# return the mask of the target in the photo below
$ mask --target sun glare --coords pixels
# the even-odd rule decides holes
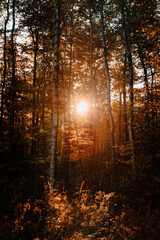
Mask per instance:
[[[77,107],[77,111],[79,114],[83,114],[86,113],[88,109],[88,106],[87,102],[83,101],[80,101],[77,105],[76,109]]]

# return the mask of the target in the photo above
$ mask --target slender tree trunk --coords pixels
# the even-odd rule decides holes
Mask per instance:
[[[100,0],[100,5],[101,23],[101,29],[103,44],[103,49],[104,59],[106,74],[107,92],[107,103],[109,119],[110,137],[111,148],[112,156],[112,164],[113,178],[113,182],[112,180],[114,187],[113,185],[113,190],[116,190],[115,183],[115,174],[116,176],[115,170],[116,172],[115,165],[115,158],[114,141],[114,126],[112,113],[111,106],[110,88],[110,76],[108,63],[107,56],[107,52],[106,43],[104,25],[103,7],[103,0]]]
[[[152,78],[151,83],[151,96],[152,110],[152,127],[154,130],[155,122],[155,112],[153,104],[155,103],[153,101],[154,97],[153,99],[154,91],[153,93],[154,83],[154,73],[152,67],[153,66],[150,66],[151,76],[151,80]]]
[[[13,153],[15,157],[16,152],[15,145],[15,133],[14,129],[15,119],[15,93],[16,95],[15,88],[15,83],[16,85],[15,78],[15,56],[14,41],[15,23],[15,0],[12,0],[12,21],[11,38],[11,51],[12,69],[11,87],[11,101],[10,124],[10,130],[11,148],[11,154],[13,158]]]
[[[70,110],[71,104],[71,100],[72,82],[72,73],[73,55],[73,5],[71,5],[71,0],[69,3],[69,11],[71,24],[70,33],[70,52],[69,69],[69,81],[67,89],[68,89],[67,101],[68,105],[67,109],[68,113],[68,118],[69,122],[68,129],[67,143],[68,147],[68,152],[66,160],[66,182],[68,190],[70,189],[70,182],[69,175],[70,167],[69,163],[70,159],[70,142],[69,140],[71,136],[71,108]]]
[[[155,96],[155,106],[156,104],[155,116],[156,120],[155,118],[155,131],[159,122],[158,114],[158,110],[157,105],[159,101],[158,95],[158,91],[157,87],[158,89],[157,82],[156,78],[154,78],[154,82]]]
[[[144,60],[144,55],[142,51],[142,48],[139,43],[137,43],[138,49],[138,51],[140,59],[144,74],[144,80],[146,88],[146,98],[149,103],[149,99],[150,93],[149,92],[148,77],[147,70]]]
[[[96,140],[97,132],[97,108],[96,110],[97,102],[97,95],[96,84],[94,75],[93,64],[93,55],[94,51],[93,36],[93,29],[92,16],[91,3],[92,2],[88,1],[89,12],[90,30],[90,42],[91,46],[90,53],[90,79],[92,86],[92,102],[93,120],[93,126],[92,124],[93,132],[93,145],[94,143],[93,150],[93,162],[91,166],[91,176],[93,184],[97,187],[98,187],[98,180],[99,176],[98,171],[98,160],[97,155],[98,151],[97,147],[97,138]]]
[[[149,117],[148,106],[150,98],[149,88],[148,83],[148,77],[147,70],[144,60],[144,55],[142,51],[142,47],[140,46],[139,42],[137,42],[138,50],[138,52],[140,59],[144,74],[144,80],[146,88],[146,92],[145,107],[146,115],[145,120],[145,124],[147,128],[149,125]]]
[[[121,129],[122,119],[122,94],[119,83],[118,85],[119,91],[119,146],[121,144],[122,140],[122,133]]]
[[[34,35],[32,36],[34,47],[34,60],[33,77],[33,101],[32,118],[32,155],[35,155],[36,153],[36,82],[37,78],[36,80],[37,70],[37,60],[38,44],[38,36],[33,37],[35,36]]]
[[[43,83],[42,98],[42,117],[41,115],[42,127],[43,131],[45,130],[45,97],[46,81],[46,69],[45,58],[44,49],[43,51],[43,61],[44,59],[43,66]],[[45,138],[45,134],[43,133],[43,141],[42,139],[43,144],[42,149],[43,156],[45,159],[46,155],[46,151],[45,148],[46,150]],[[45,46],[45,39],[43,42],[43,46]]]
[[[70,110],[71,102],[71,98],[72,80],[72,71],[73,53],[73,6],[71,6],[71,1],[69,1],[69,10],[67,16],[66,14],[65,23],[65,28],[67,31],[68,17],[69,15],[70,17],[70,24],[71,24],[69,36],[70,41],[69,45],[70,49],[69,64],[69,75],[67,76],[67,80],[68,80],[66,85],[67,87],[67,95],[65,101],[66,99],[66,106],[65,111],[67,111],[68,127],[68,134],[65,134],[65,145],[67,146],[65,149],[64,157],[65,161],[65,182],[66,188],[69,192],[70,190],[70,143],[71,125],[71,108]],[[64,59],[64,71],[66,74],[66,59]],[[66,30],[65,33],[65,39],[67,42],[68,35]],[[65,86],[63,83],[64,97],[65,95],[65,90],[66,92]],[[64,122],[66,122],[66,112],[64,115]],[[65,58],[66,56],[66,41],[65,43]]]
[[[3,135],[3,116],[4,104],[3,106],[4,102],[4,91],[6,79],[6,39],[7,41],[6,37],[7,38],[6,34],[7,28],[7,24],[9,20],[9,0],[7,3],[7,15],[4,25],[4,40],[3,55],[4,68],[3,71],[3,78],[1,90],[1,108],[0,123],[0,137],[4,136]]]
[[[90,8],[89,7],[89,12],[90,28],[90,41],[91,45],[90,54],[90,78],[92,85],[92,93],[93,109],[93,113],[94,123],[96,120],[96,113],[97,97],[97,92],[95,79],[94,75],[93,66],[93,55],[94,51],[93,36],[93,30],[92,17],[92,13]]]
[[[123,74],[123,78],[124,76],[123,83],[123,112],[124,118],[123,116],[124,120],[124,127],[125,137],[125,141],[126,141],[130,140],[128,138],[128,133],[127,118],[127,113],[126,98],[126,53],[125,56],[124,65]]]
[[[81,150],[79,146],[79,144],[78,137],[79,139],[78,133],[78,129],[77,124],[74,120],[76,135],[76,139],[79,156],[79,160],[78,158],[80,165],[80,171],[79,171],[81,175],[82,179],[82,182],[86,181],[85,180],[84,174],[84,170],[82,161],[82,157]]]
[[[134,120],[133,107],[133,69],[132,55],[131,51],[130,36],[129,29],[127,29],[126,22],[130,25],[130,21],[128,15],[126,18],[125,15],[125,2],[122,0],[121,4],[121,8],[122,26],[123,39],[124,41],[125,49],[128,62],[129,70],[129,102],[130,106],[129,107],[129,138],[131,149],[131,159],[133,163],[133,167],[134,177],[136,176],[135,168],[136,170],[135,161],[134,144],[133,125]]]
[[[39,145],[40,141],[38,140],[40,140],[39,135],[39,131],[40,123],[39,119],[40,121],[40,101],[41,101],[40,97],[40,93],[41,89],[40,91],[40,86],[38,86],[37,98],[36,109],[36,155],[38,156],[39,149]]]
[[[129,41],[127,34],[127,32],[125,22],[124,7],[124,1],[122,1],[121,16],[122,14],[122,27],[124,43],[126,52],[127,60],[128,58],[129,72],[129,100],[130,104],[129,119],[129,140],[132,141],[133,141],[133,69],[132,56]]]
[[[63,62],[61,63],[62,73],[62,81],[63,85],[62,86],[63,94],[64,100],[63,98],[64,104],[63,115],[61,127],[62,128],[61,133],[61,143],[60,156],[60,160],[62,160],[65,155],[65,151],[63,150],[65,150],[66,134],[66,128],[64,132],[64,130],[66,121],[66,114],[67,110],[66,107],[67,103],[66,90],[66,79],[67,75],[66,68],[66,54],[67,32],[67,16],[65,16],[64,21],[65,36],[64,45],[64,58],[60,60]]]
[[[101,0],[100,4],[101,16],[101,28],[103,43],[103,48],[104,60],[106,72],[106,76],[107,80],[106,78],[107,88],[107,104],[109,117],[110,129],[111,146],[113,149],[114,143],[114,131],[113,120],[111,108],[111,104],[110,89],[110,79],[109,68],[107,58],[106,42],[105,38],[104,29],[104,25],[103,8],[103,4]],[[112,157],[114,160],[114,151],[112,151]]]
[[[60,31],[60,0],[55,0],[55,22],[54,49],[54,61],[53,80],[52,92],[53,96],[53,111],[52,130],[51,150],[50,170],[50,178],[54,180],[56,179],[56,174],[57,154],[57,145],[58,125],[58,105],[57,107],[58,101],[58,91],[59,71],[59,51]]]

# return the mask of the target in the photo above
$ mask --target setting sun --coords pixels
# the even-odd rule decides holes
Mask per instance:
[[[83,114],[86,113],[87,109],[88,111],[88,106],[87,102],[83,101],[81,101],[78,103],[76,109],[77,107],[77,111],[79,114]]]

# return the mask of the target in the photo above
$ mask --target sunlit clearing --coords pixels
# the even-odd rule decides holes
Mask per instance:
[[[78,103],[76,109],[77,107],[77,111],[79,114],[83,114],[87,112],[88,108],[88,106],[87,102],[83,101],[82,101]]]

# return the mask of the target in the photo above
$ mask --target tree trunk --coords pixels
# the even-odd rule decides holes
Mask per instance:
[[[124,65],[123,74],[123,78],[124,76],[123,83],[123,112],[124,118],[123,116],[124,120],[124,127],[125,137],[125,141],[126,141],[130,140],[128,138],[128,133],[127,118],[127,114],[126,99],[126,53],[125,56]]]
[[[122,0],[121,4],[121,8],[122,26],[123,39],[124,41],[125,49],[128,62],[129,70],[129,105],[130,103],[129,110],[129,138],[131,150],[131,160],[133,161],[133,165],[134,177],[135,175],[135,160],[134,147],[134,143],[133,126],[134,119],[133,108],[133,68],[132,57],[130,39],[129,29],[127,29],[126,22],[130,25],[130,21],[128,15],[125,19],[125,11],[124,13],[125,7],[125,2]]]
[[[53,96],[53,112],[52,127],[52,131],[51,150],[50,171],[50,178],[54,180],[55,180],[56,176],[56,172],[57,156],[57,145],[58,125],[58,105],[57,107],[58,101],[58,90],[59,70],[59,51],[60,31],[60,0],[55,0],[55,22],[54,49],[54,61],[53,80],[52,92]]]
[[[146,115],[145,120],[145,124],[147,128],[149,125],[149,117],[148,106],[150,98],[149,88],[148,83],[148,77],[147,70],[144,60],[144,54],[142,50],[142,48],[139,43],[140,42],[137,42],[138,50],[138,52],[140,59],[143,70],[144,76],[144,80],[146,88],[146,92],[145,107]]]
[[[129,40],[127,34],[126,26],[125,21],[126,21],[124,13],[124,1],[122,1],[121,16],[122,14],[122,28],[124,43],[126,52],[127,60],[128,58],[129,72],[129,100],[130,104],[129,119],[129,140],[132,141],[133,141],[133,69],[132,56],[130,46]]]
[[[15,0],[12,0],[12,21],[11,38],[11,52],[12,70],[11,87],[11,104],[10,121],[10,131],[11,149],[11,157],[15,157],[16,152],[15,145],[15,133],[14,129],[15,119],[15,93],[16,95],[15,88],[15,56],[14,41],[15,23]]]
[[[7,15],[4,25],[4,40],[3,55],[4,68],[3,71],[3,77],[1,91],[1,108],[0,123],[0,137],[4,136],[3,135],[3,115],[4,105],[3,107],[4,101],[4,91],[6,79],[6,38],[7,24],[9,20],[9,2],[8,0],[7,7]]]
[[[90,53],[90,79],[92,86],[92,104],[93,118],[93,122],[92,126],[93,130],[93,145],[94,143],[93,150],[93,162],[91,166],[91,174],[92,184],[98,187],[98,181],[99,177],[98,168],[98,163],[97,152],[98,154],[97,145],[97,138],[96,140],[97,134],[97,108],[96,110],[97,102],[97,92],[96,85],[93,68],[93,56],[94,50],[93,37],[93,33],[92,14],[91,3],[92,2],[88,1],[89,12],[90,30],[90,42],[91,46]]]
[[[122,93],[120,88],[120,84],[118,84],[119,96],[119,146],[122,142],[122,131],[121,127],[122,123]]]
[[[152,111],[152,128],[154,131],[155,123],[155,115],[154,104],[154,100],[153,102],[154,98],[154,90],[153,92],[154,86],[154,73],[151,65],[150,64],[151,77],[152,81],[151,79],[151,97]]]
[[[65,161],[65,177],[64,175],[65,181],[65,185],[68,192],[70,191],[70,140],[69,142],[71,135],[71,108],[70,110],[71,103],[71,99],[72,79],[72,72],[73,52],[73,6],[71,6],[71,0],[69,3],[69,7],[68,14],[66,14],[65,21],[65,45],[64,64],[64,72],[67,77],[67,84],[63,83],[63,88],[64,96],[66,96],[65,101],[65,108],[64,119],[64,123],[66,123],[66,118],[68,121],[68,134],[65,133],[64,139],[65,147],[64,157]],[[67,45],[66,42],[68,37],[67,32],[67,28],[68,24],[67,19],[68,21],[68,16],[70,16],[70,24],[71,24],[69,36],[70,41],[69,45],[70,45],[69,67],[69,72],[67,76],[66,65],[66,49]],[[66,111],[67,113],[67,118],[66,115]],[[66,92],[67,93],[67,97],[66,94]],[[66,90],[65,88],[66,86]]]
[[[44,59],[43,66],[43,82],[42,97],[42,117],[41,115],[42,126],[43,132],[45,129],[45,99],[46,101],[45,97],[46,83],[46,69],[45,58],[44,49],[43,51],[43,61]],[[46,158],[46,149],[45,142],[46,138],[45,137],[45,133],[43,133],[43,141],[42,139],[43,144],[42,149],[43,157]],[[45,45],[45,40],[43,40],[43,48]]]
[[[37,66],[37,60],[38,44],[38,35],[35,36],[35,38],[33,34],[32,36],[34,48],[34,60],[33,77],[33,98],[32,115],[32,155],[35,155],[36,153],[36,82]]]
[[[107,103],[109,119],[110,137],[111,148],[112,158],[112,162],[111,162],[113,174],[113,182],[115,185],[115,170],[116,172],[115,165],[115,158],[114,141],[114,126],[112,113],[111,109],[111,105],[110,88],[110,76],[108,63],[107,58],[106,40],[105,37],[104,24],[103,7],[103,0],[100,1],[100,5],[101,23],[101,29],[103,44],[103,49],[104,59],[106,74],[107,92]],[[115,190],[115,186],[113,186],[113,190]]]
[[[148,82],[148,77],[147,70],[144,60],[144,55],[142,51],[142,48],[138,42],[137,44],[138,48],[138,52],[140,59],[144,74],[144,80],[146,88],[146,98],[148,102],[149,100],[149,95],[150,97]]]

